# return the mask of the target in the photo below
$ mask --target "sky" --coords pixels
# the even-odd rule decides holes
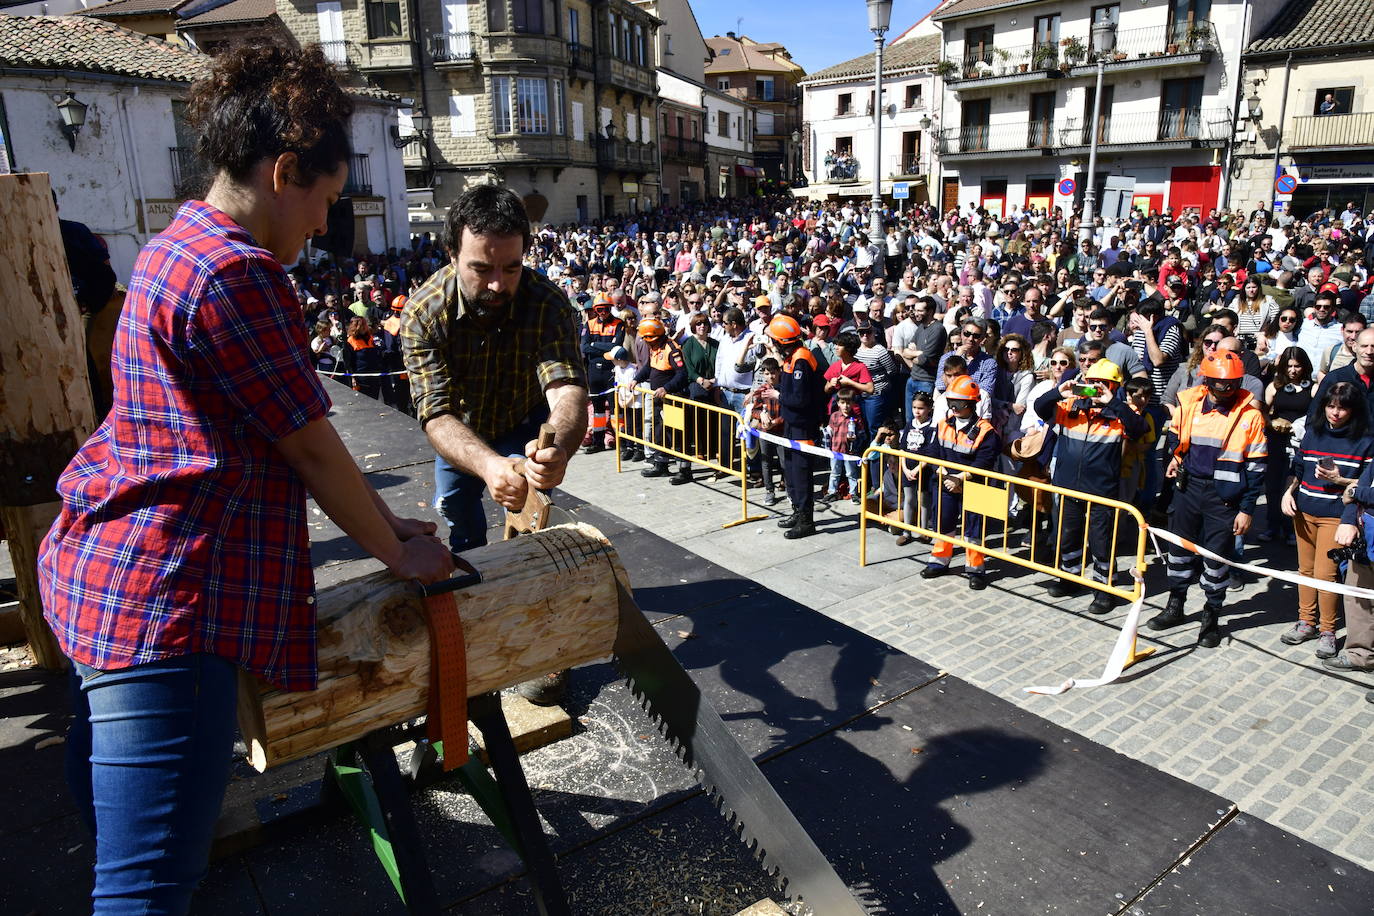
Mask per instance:
[[[867,12],[864,0],[767,0],[691,0],[703,37],[734,31],[761,42],[778,42],[787,48],[792,58],[810,73],[872,51],[874,47],[873,36],[867,26]],[[936,0],[894,0],[888,39],[894,38],[929,12],[936,4]],[[788,15],[777,15],[784,8]]]

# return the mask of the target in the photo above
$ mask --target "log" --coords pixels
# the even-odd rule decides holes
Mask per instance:
[[[239,725],[248,748],[249,762],[259,771],[321,752],[374,731],[425,714],[429,690],[430,648],[422,602],[409,586],[383,571],[324,589],[317,594],[319,673],[317,690],[292,693],[276,689],[245,675],[239,686]],[[483,582],[454,593],[466,635],[468,696],[494,691],[557,670],[602,659],[611,654],[618,620],[617,582],[630,585],[611,543],[593,526],[574,523],[491,544],[463,554],[482,575]]]
[[[43,618],[36,577],[37,548],[57,512],[55,482],[80,445],[93,433],[96,419],[88,381],[85,322],[77,306],[47,174],[0,174],[0,300],[6,304],[0,310],[0,508],[0,526],[8,538],[20,601],[20,615],[33,654],[40,666],[58,669],[66,662]]]

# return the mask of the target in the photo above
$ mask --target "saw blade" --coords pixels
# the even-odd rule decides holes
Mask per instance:
[[[699,773],[702,786],[717,804],[723,816],[787,896],[801,899],[820,916],[864,916],[865,911],[745,750],[731,734],[719,716],[643,614],[623,584],[618,584],[619,627],[614,647],[615,661],[626,675],[632,692],[686,765]]]

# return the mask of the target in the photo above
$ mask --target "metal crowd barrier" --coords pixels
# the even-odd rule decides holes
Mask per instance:
[[[897,505],[887,508],[884,496],[886,474],[879,474],[877,511],[871,511],[867,498],[860,502],[860,565],[866,565],[867,529],[870,522],[895,527],[910,533],[951,542],[958,547],[1044,573],[1133,602],[1142,595],[1147,534],[1145,520],[1137,508],[1124,502],[989,470],[975,469],[973,478],[964,482],[958,534],[941,534],[937,528],[945,499],[952,497],[939,481],[914,487],[917,503],[912,524],[903,520],[907,490],[901,465],[916,469],[919,479],[928,480],[942,469],[969,471],[968,466],[881,446],[870,446],[865,452],[861,472],[862,493],[870,493],[870,457],[878,455],[885,470],[895,461]],[[1091,542],[1093,512],[1112,512],[1108,558],[1109,582],[1098,582],[1093,579],[1087,554],[1090,546],[1099,551],[1103,545]],[[1027,547],[1015,551],[1008,545],[1010,506],[1013,488],[1020,489],[1030,510]],[[1078,574],[1064,570],[1064,500],[1074,500],[1083,505],[1082,534],[1067,546],[1077,555]],[[1130,576],[1131,588],[1116,585],[1116,558],[1123,555],[1118,548],[1134,544],[1129,554],[1140,576]],[[981,530],[976,541],[965,540],[969,515],[982,516]],[[1050,495],[1053,506],[1047,511],[1039,507],[1038,493]],[[1048,520],[1048,530],[1042,533],[1040,523]],[[935,527],[925,527],[924,520],[929,518]]]
[[[614,426],[617,434],[616,465],[618,474],[623,470],[620,441],[633,442],[673,458],[701,465],[740,480],[741,517],[721,526],[727,528],[769,517],[749,514],[746,441],[736,435],[740,416],[730,409],[669,394],[658,402],[662,409],[655,411],[655,399],[647,388],[634,389],[633,405],[620,404],[620,390],[612,397],[614,404]],[[660,421],[657,429],[654,423],[656,412]]]

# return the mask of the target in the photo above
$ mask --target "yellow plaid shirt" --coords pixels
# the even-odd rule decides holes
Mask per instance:
[[[452,414],[488,442],[513,429],[545,401],[544,390],[553,383],[567,380],[586,388],[588,383],[584,361],[580,351],[579,318],[564,293],[545,277],[525,267],[507,316],[494,322],[484,320],[467,306],[461,293],[456,266],[451,263],[432,274],[409,299],[402,314],[400,333],[412,394],[421,426],[442,413]]]

